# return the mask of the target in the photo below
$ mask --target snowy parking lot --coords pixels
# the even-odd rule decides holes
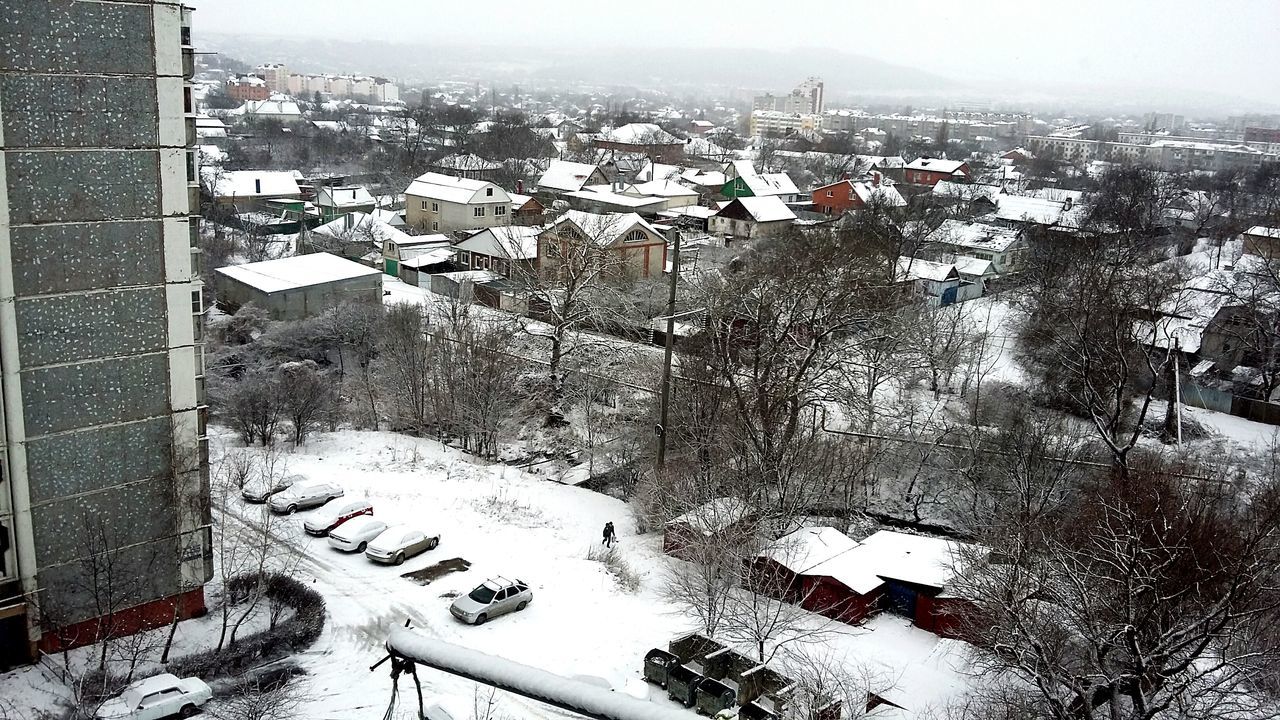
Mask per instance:
[[[325,595],[330,618],[320,642],[297,660],[309,675],[302,679],[305,717],[326,718],[375,717],[392,696],[387,665],[370,674],[368,667],[381,657],[388,630],[407,621],[424,634],[568,676],[601,678],[615,687],[637,684],[644,652],[697,625],[661,596],[663,574],[671,559],[661,554],[661,534],[636,535],[633,516],[625,503],[588,490],[557,484],[504,465],[486,465],[438,443],[385,432],[347,432],[317,435],[288,458],[288,472],[343,485],[348,498],[368,496],[378,518],[390,523],[404,523],[441,536],[440,546],[397,567],[375,565],[361,555],[342,553],[301,531],[307,511],[276,524],[276,531],[297,553],[292,573]],[[914,628],[903,617],[883,616],[859,628],[843,626],[826,638],[831,654],[887,680],[899,692],[913,694],[914,713],[943,702],[966,687],[962,646]],[[502,616],[481,627],[462,625],[449,614],[450,599],[494,575],[528,581],[535,600],[525,611]],[[601,563],[585,558],[607,521],[615,523],[626,560],[643,575],[638,591],[624,590]],[[477,694],[474,683],[424,668],[419,672],[429,694],[449,694],[468,706]],[[424,586],[403,576],[455,557],[472,563],[466,571],[448,573]],[[515,716],[562,716],[559,711],[507,695],[500,701]],[[415,701],[402,682],[400,707],[406,711]]]

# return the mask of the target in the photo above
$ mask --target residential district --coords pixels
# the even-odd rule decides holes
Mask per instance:
[[[192,8],[163,1],[20,2],[0,44],[0,662],[0,718],[160,717],[205,712],[216,718],[737,718],[1277,718],[1280,534],[1280,115],[1046,114],[981,101],[934,107],[840,104],[819,76],[745,100],[640,89],[543,89],[460,79],[411,82],[297,63],[202,53],[192,42]]]

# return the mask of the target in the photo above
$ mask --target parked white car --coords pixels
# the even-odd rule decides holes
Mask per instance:
[[[268,501],[269,508],[276,513],[292,514],[298,510],[321,506],[331,500],[343,496],[344,490],[335,484],[326,482],[316,482],[312,483],[299,483],[271,496]]]
[[[331,546],[339,550],[350,552],[364,552],[369,544],[387,529],[387,524],[368,515],[362,515],[353,518],[343,523],[329,532],[328,541]]]
[[[382,533],[369,543],[365,551],[366,557],[374,562],[399,565],[406,559],[433,549],[439,544],[440,536],[428,536],[422,531],[401,525],[387,527]]]
[[[156,720],[169,717],[190,717],[196,714],[202,706],[212,698],[212,692],[209,686],[198,678],[181,678],[165,673],[135,682],[126,688],[120,695],[105,702],[96,713],[96,718],[103,720]]]
[[[490,619],[499,615],[524,610],[533,598],[532,592],[524,581],[499,577],[490,579],[473,589],[469,594],[460,596],[454,600],[450,607],[450,611],[453,616],[464,623],[475,625],[482,625]]]
[[[318,512],[304,522],[304,529],[308,534],[316,536],[323,536],[352,519],[359,516],[371,516],[373,512],[373,507],[367,499],[344,499],[343,501],[330,503],[326,505]]]

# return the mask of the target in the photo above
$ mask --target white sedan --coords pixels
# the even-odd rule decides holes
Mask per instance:
[[[329,544],[336,549],[348,552],[364,552],[369,543],[375,539],[387,529],[387,524],[368,515],[363,515],[352,518],[330,531],[328,539]]]
[[[212,698],[212,692],[208,685],[198,678],[180,678],[166,673],[137,681],[130,685],[119,696],[104,702],[95,715],[100,720],[156,720],[173,716],[190,717],[196,714],[202,706]]]
[[[378,563],[400,565],[407,559],[435,548],[439,545],[440,535],[428,536],[424,532],[404,526],[390,526],[368,544],[365,554],[368,559]]]

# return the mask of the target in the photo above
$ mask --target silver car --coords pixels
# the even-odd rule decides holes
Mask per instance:
[[[450,608],[451,615],[468,624],[481,625],[490,619],[502,614],[524,610],[534,597],[527,584],[520,580],[509,580],[500,577],[490,579],[473,590],[467,595],[456,598]]]
[[[366,558],[374,562],[399,565],[409,558],[433,549],[439,545],[440,536],[427,536],[424,532],[401,525],[389,527],[370,542],[365,551]]]
[[[277,513],[291,514],[301,509],[307,509],[323,505],[329,501],[344,495],[343,489],[335,484],[326,482],[315,482],[313,483],[299,483],[270,496],[268,503],[271,510]]]
[[[337,549],[348,552],[365,552],[368,544],[384,532],[387,528],[387,523],[367,515],[361,515],[348,520],[329,532],[328,541],[331,546]]]
[[[270,480],[260,477],[255,478],[244,485],[241,494],[245,501],[253,503],[264,503],[273,495],[282,491],[297,483],[302,483],[306,481],[306,476],[294,474]]]

